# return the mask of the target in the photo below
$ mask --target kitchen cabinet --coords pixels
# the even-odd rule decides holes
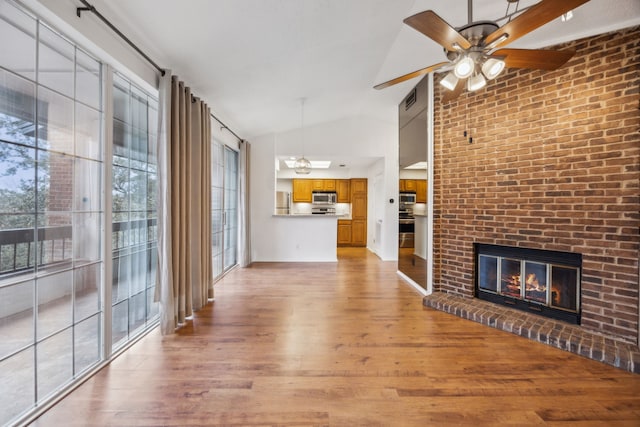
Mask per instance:
[[[427,203],[427,180],[423,180],[420,179],[416,180],[416,203]]]
[[[351,210],[352,214],[351,231],[351,246],[366,246],[367,242],[367,179],[357,178],[359,179],[351,179]]]
[[[309,179],[293,179],[292,182],[293,186],[293,190],[292,201],[295,203],[312,203],[312,190],[313,180]]]
[[[336,190],[336,180],[334,179],[324,179],[323,182],[324,186],[323,184],[324,191],[335,192]]]
[[[336,184],[337,202],[340,203],[350,203],[351,200],[350,195],[350,180],[346,179],[339,179],[335,180]]]
[[[366,196],[367,190],[367,179],[365,178],[355,178],[351,180],[350,184],[351,188],[351,194],[364,193]]]
[[[417,184],[415,179],[400,179],[399,186],[399,191],[402,192],[416,192],[417,190]]]
[[[337,231],[337,246],[351,246],[352,240],[352,229],[351,220],[338,220]]]
[[[367,240],[366,226],[367,222],[365,218],[365,220],[351,220],[351,246],[361,247],[366,246]]]

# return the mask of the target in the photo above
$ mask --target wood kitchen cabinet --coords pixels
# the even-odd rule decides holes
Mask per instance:
[[[336,192],[336,179],[312,179],[312,191],[319,191]]]
[[[366,219],[364,220],[351,220],[351,246],[362,247],[366,246],[367,240],[367,232],[366,234],[367,223]]]
[[[417,184],[415,179],[400,179],[399,182],[399,191],[402,192],[416,192],[417,190]]]
[[[351,246],[366,246],[367,242],[367,179],[357,178],[359,179],[351,179],[351,210],[352,214],[351,229]]]
[[[350,203],[351,200],[350,195],[350,180],[346,179],[339,179],[335,180],[336,184],[337,202],[340,203]]]
[[[338,220],[337,231],[337,246],[351,246],[352,238],[352,229],[351,220]]]
[[[418,179],[417,181],[416,179],[416,203],[427,203],[427,180],[422,180]]]
[[[312,203],[312,186],[314,180],[308,179],[293,179],[292,182],[293,186],[293,190],[292,201],[298,203]]]

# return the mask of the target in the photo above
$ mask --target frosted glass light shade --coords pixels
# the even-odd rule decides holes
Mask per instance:
[[[294,169],[296,174],[309,174],[311,170],[311,164],[309,160],[308,160],[303,156],[295,160],[294,167]]]
[[[487,79],[492,79],[498,76],[502,71],[505,67],[505,62],[501,60],[493,58],[488,58],[482,66],[482,72]]]
[[[475,63],[471,57],[465,56],[456,64],[454,68],[454,72],[455,76],[461,79],[469,77],[473,72],[475,68]]]
[[[475,91],[480,89],[486,85],[486,80],[482,74],[476,74],[468,79],[467,82],[467,89],[470,91]]]
[[[440,84],[449,90],[454,90],[457,85],[459,80],[453,72],[449,72],[444,78],[440,80]]]

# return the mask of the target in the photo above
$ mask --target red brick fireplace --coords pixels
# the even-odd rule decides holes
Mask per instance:
[[[464,92],[456,102],[442,104],[439,100],[441,93],[437,83],[435,107],[434,218],[434,292],[472,299],[474,295],[474,244],[497,245],[581,254],[582,259],[580,293],[580,329],[637,347],[639,330],[640,159],[640,28],[636,27],[564,44],[559,48],[576,48],[577,54],[561,69],[553,71],[509,70],[474,94]]]

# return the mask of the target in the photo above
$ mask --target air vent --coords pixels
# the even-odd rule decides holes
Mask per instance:
[[[417,95],[416,88],[414,88],[405,99],[405,111],[409,109],[417,100]]]

